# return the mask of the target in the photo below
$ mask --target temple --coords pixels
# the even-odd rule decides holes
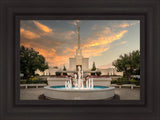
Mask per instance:
[[[101,75],[118,75],[123,76],[123,72],[117,72],[116,68],[97,68],[96,71],[91,71],[89,68],[89,58],[84,58],[82,54],[81,44],[80,37],[80,28],[78,25],[78,36],[76,40],[77,40],[77,45],[76,54],[73,58],[69,58],[69,68],[67,68],[67,71],[63,71],[63,70],[59,68],[49,67],[49,69],[47,69],[44,71],[43,72],[39,70],[36,70],[35,73],[41,75],[56,75],[56,72],[61,72],[61,74],[64,72],[66,72],[70,74],[76,72],[78,72],[78,66],[80,66],[82,70],[83,70],[86,75],[87,75],[92,72],[92,73],[95,72],[99,72],[97,71],[101,72]]]
[[[89,58],[85,58],[82,56],[82,52],[80,44],[80,28],[78,25],[78,39],[77,37],[78,41],[78,45],[76,50],[76,54],[74,58],[69,58],[69,70],[73,71],[77,71],[78,70],[78,66],[80,66],[83,71],[88,71],[89,69]]]

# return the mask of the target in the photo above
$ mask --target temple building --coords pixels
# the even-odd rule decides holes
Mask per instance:
[[[39,74],[40,76],[45,75],[56,75],[56,72],[60,70],[59,69],[58,67],[50,67],[44,71],[40,71],[38,68],[35,72],[35,74]]]
[[[77,46],[76,54],[74,58],[69,58],[69,70],[72,71],[77,71],[78,70],[78,66],[80,66],[83,71],[85,71],[89,70],[89,58],[84,58],[82,55],[82,51],[80,47],[80,28],[78,25],[78,48]]]
[[[116,75],[123,76],[123,72],[117,72],[116,68],[97,68],[98,71],[101,71],[101,75]]]
[[[75,72],[73,71],[78,71],[78,66],[80,66],[83,71],[87,74],[92,73],[90,72],[94,72],[95,71],[90,71],[89,66],[89,58],[87,58],[83,57],[82,52],[80,40],[80,28],[78,25],[78,35],[77,40],[78,44],[77,45],[76,54],[73,58],[69,58],[69,67],[66,72],[69,74]],[[48,75],[56,75],[56,72],[60,72],[63,73],[64,71],[62,69],[53,67],[49,67],[49,69],[46,69],[46,70],[42,72],[43,71],[37,70],[36,69],[35,74],[39,74],[40,76],[43,75],[47,76]],[[118,75],[123,76],[123,72],[117,72],[115,68],[104,68],[106,69],[97,68],[96,73],[97,71],[101,72],[101,75]]]

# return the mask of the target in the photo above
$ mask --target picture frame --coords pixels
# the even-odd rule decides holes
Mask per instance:
[[[84,104],[85,105],[93,105],[91,104],[98,105],[117,104],[117,105],[128,104],[132,105],[135,104],[144,104],[145,100],[144,85],[145,83],[143,73],[141,73],[142,75],[141,74],[142,81],[141,79],[140,96],[140,100],[122,100],[114,99],[114,101],[98,100],[98,102],[94,100],[89,102],[87,101],[89,100],[78,100],[77,102],[74,100],[65,101],[54,100],[54,102],[52,101],[37,101],[36,99],[36,103],[33,103],[34,99],[31,103],[27,100],[20,100],[20,85],[19,87],[20,81],[18,77],[15,82],[16,84],[16,91],[18,92],[15,92],[16,98],[15,96],[16,104],[20,105],[23,104],[28,104],[32,105],[44,103],[51,105],[70,105],[68,104],[80,105]],[[132,16],[128,16],[127,19],[126,18],[126,17],[122,15],[122,16],[118,18],[116,16],[118,15],[108,16],[100,16],[102,15],[96,16],[87,16],[89,17],[78,15],[80,16],[73,15],[63,16],[59,16],[53,15],[55,16],[46,16],[48,17],[42,16],[36,16],[36,19],[40,21],[43,20],[68,20],[72,19],[76,20],[78,19],[82,21],[85,20],[100,20],[98,21],[104,20],[136,20],[140,21],[141,33],[144,33],[145,29],[144,24],[145,24],[145,20],[144,16],[138,15],[136,17]],[[16,45],[16,49],[19,50],[20,50],[20,34],[21,24],[20,26],[21,21],[26,21],[30,20],[30,21],[35,19],[35,17],[33,16],[29,16],[17,15],[15,19],[16,19],[15,23],[16,23],[15,33],[16,33],[15,35],[17,43]],[[19,51],[18,52],[16,51],[15,55],[16,54],[17,54],[16,61],[17,61],[15,65],[16,65],[16,70],[17,77],[20,73],[20,62]],[[145,43],[143,34],[140,36],[141,40],[141,47],[142,51],[144,51],[144,45]],[[145,63],[146,62],[141,60],[141,68],[145,73],[144,69]],[[145,53],[144,52],[141,52],[141,57],[143,57]]]
[[[0,15],[1,29],[0,35],[1,49],[1,56],[0,60],[1,64],[0,97],[0,119],[13,120],[19,120],[23,119],[32,120],[41,119],[39,120],[52,119],[110,119],[137,120],[145,119],[156,120],[160,119],[160,113],[159,80],[159,63],[160,59],[159,50],[159,34],[158,32],[160,28],[159,19],[160,21],[160,9],[159,11],[160,3],[158,0],[151,1],[151,0],[146,1],[142,0],[142,1],[135,0],[131,2],[128,0],[124,1],[122,0],[118,1],[114,0],[110,1],[88,1],[59,1],[55,0],[49,1],[24,1],[26,0],[19,1],[13,0],[9,1],[5,1],[1,0],[0,3],[1,11]],[[133,100],[127,101],[105,101],[101,100],[95,101],[34,101],[19,100],[19,59],[18,55],[19,51],[19,20],[22,19],[48,19],[73,20],[80,19],[78,20],[109,19],[115,19],[119,20],[124,19],[128,20],[133,19],[137,19],[141,21],[141,32],[140,36],[141,42],[141,69],[142,69],[141,73],[142,77],[141,86],[141,99],[138,101]]]

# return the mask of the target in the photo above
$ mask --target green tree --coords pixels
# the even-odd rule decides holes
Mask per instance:
[[[118,72],[123,72],[124,77],[127,77],[130,81],[131,75],[138,74],[140,74],[140,51],[138,50],[135,51],[132,51],[132,52],[128,54],[120,55],[119,58],[112,63],[113,65],[114,66],[115,66]]]
[[[92,67],[91,71],[95,71],[96,70],[96,66],[94,61]]]
[[[96,66],[94,61],[92,67],[91,71],[96,71]],[[95,75],[95,73],[91,73],[91,75]]]
[[[26,48],[23,46],[21,46],[20,49],[20,69],[21,73],[25,74],[24,75],[24,78],[29,78],[33,75],[34,77],[35,73],[35,72],[38,68],[41,71],[45,71],[43,70],[48,69],[48,65],[45,61],[45,58],[41,55],[38,54],[40,53],[36,51],[32,48]]]
[[[66,71],[67,70],[65,66],[64,65],[63,71]],[[63,75],[67,75],[67,73],[63,73]]]

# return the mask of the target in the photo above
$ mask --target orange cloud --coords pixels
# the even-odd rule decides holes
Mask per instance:
[[[130,25],[127,23],[123,23],[125,24],[120,24],[120,27],[125,28],[125,27],[129,27]]]
[[[22,43],[21,41],[20,46],[24,46],[28,48],[31,48],[31,44],[27,43]]]
[[[56,50],[52,48],[53,49],[46,49],[38,48],[34,48],[35,50],[39,52],[39,54],[40,54],[45,57],[46,61],[47,63],[48,61],[49,66],[56,66],[54,65],[59,66],[60,66],[66,63],[67,63],[68,59],[68,57],[66,56],[61,56],[56,54]]]
[[[76,52],[77,46],[76,46],[73,48],[72,49],[67,47],[63,52],[64,53],[71,53],[70,56],[70,57],[74,56]]]
[[[138,21],[133,23],[128,24],[130,23],[125,23],[117,25],[112,25],[112,27],[119,27],[124,28],[135,25],[136,24],[140,22]]]
[[[96,48],[90,48],[82,50],[84,58],[85,57],[96,56],[100,56],[101,54],[109,49],[109,47],[105,48],[103,47],[105,46],[101,46],[101,47],[94,49]]]
[[[56,66],[63,67],[64,64],[67,68],[68,64],[69,57],[74,57],[76,53],[76,47],[72,48],[74,49],[67,48],[66,50],[62,51],[63,52],[67,53],[64,55],[59,55],[57,54],[55,49],[54,48],[50,49],[36,48],[34,46],[34,50],[38,51],[40,55],[44,56],[46,60],[46,61],[49,65],[50,66]],[[104,48],[106,49],[101,48],[95,49],[90,48],[92,49],[86,49],[82,51],[84,56],[86,57],[93,56],[97,56],[99,55],[104,51],[108,50],[110,48]],[[26,47],[27,47],[31,48],[32,47],[28,44],[20,44],[23,45]],[[70,52],[65,52],[68,51]]]
[[[108,28],[106,28],[102,31],[100,31],[92,36],[92,37],[89,38],[85,41],[89,41],[83,45],[82,46],[82,50],[83,50],[82,52],[85,57],[98,56],[103,55],[101,54],[109,49],[109,44],[117,40],[121,39],[124,35],[124,34],[128,32],[127,30],[124,30],[118,33],[115,33],[110,30],[110,28],[106,27]]]
[[[22,28],[20,30],[20,37],[24,37],[28,39],[32,39],[39,38],[41,37],[37,34],[28,30],[26,30]]]
[[[33,20],[33,23],[41,30],[48,33],[48,32],[52,32],[52,29],[48,27],[47,26],[42,24],[37,21]]]
[[[75,53],[74,52],[70,52],[65,55],[59,55],[57,54],[55,49],[53,48],[49,49],[37,48],[34,47],[34,50],[38,51],[40,55],[44,56],[46,60],[46,61],[49,65],[50,66],[61,66],[62,67],[64,65],[68,66],[68,58],[74,55]],[[26,47],[29,45],[25,44],[23,45]]]
[[[90,40],[92,42],[90,42],[82,47],[85,47],[83,48],[88,47],[97,46],[102,45],[106,45],[113,42],[113,41],[121,39],[124,35],[124,34],[128,32],[127,30],[125,30],[121,31],[121,32],[117,34],[115,33],[111,33],[111,35],[107,36],[103,36],[103,34],[100,34],[98,38],[95,38],[96,39],[92,41]],[[107,32],[108,31],[103,31],[103,33]],[[93,39],[94,38],[89,38],[89,39]]]

